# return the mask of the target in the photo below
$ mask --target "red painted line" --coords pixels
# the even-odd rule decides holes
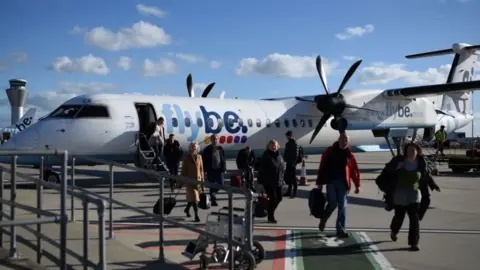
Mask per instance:
[[[157,236],[160,234],[157,232],[150,232],[131,230],[133,231],[129,231],[117,230],[119,231],[114,230],[114,234],[139,235],[148,235]],[[165,235],[176,236],[190,237],[197,238],[198,236],[199,235],[195,233],[191,233],[171,232],[164,232]]]
[[[275,249],[272,269],[277,270],[285,270],[285,259],[286,239],[286,230],[280,230],[282,231],[277,231],[277,240],[275,245]]]

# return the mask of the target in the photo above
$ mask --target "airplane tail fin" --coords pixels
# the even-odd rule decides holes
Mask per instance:
[[[36,108],[32,108],[30,109],[13,125],[6,128],[11,129],[15,129],[16,132],[21,131],[23,130],[32,124],[36,113]]]
[[[477,59],[480,54],[480,45],[471,45],[463,43],[456,43],[449,49],[428,52],[410,55],[406,56],[407,59],[412,59],[436,56],[451,54],[455,54],[446,83],[465,82],[472,81],[475,75],[475,67]],[[443,95],[441,110],[444,111],[456,111],[465,114],[470,113],[471,108],[468,102],[471,98],[471,92],[457,91],[459,92],[453,92]]]

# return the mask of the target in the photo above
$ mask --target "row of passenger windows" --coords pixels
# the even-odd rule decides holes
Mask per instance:
[[[304,128],[307,124],[309,128],[313,127],[313,121],[310,119],[306,120],[302,119],[298,120],[294,119],[290,120],[286,119],[282,122],[280,119],[275,120],[274,124],[272,125],[271,119],[266,118],[265,124],[267,128],[274,126],[278,128],[281,127],[281,123],[283,122],[286,128],[289,128],[291,126],[294,128],[300,127]],[[185,118],[184,123],[185,127],[190,127],[193,120],[189,118]],[[203,127],[203,118],[196,118],[196,125],[199,127]],[[178,119],[174,117],[172,120],[172,127],[179,127]],[[261,128],[263,123],[261,119],[256,119],[256,127]],[[208,126],[212,128],[214,127],[214,122],[212,118],[208,118]],[[229,127],[234,127],[235,123],[234,123],[233,119],[229,118],[228,123]],[[253,127],[253,119],[247,119],[247,123],[248,127]],[[225,122],[221,119],[218,119],[218,126],[223,127]],[[241,126],[245,125],[243,119],[238,119],[238,125]]]

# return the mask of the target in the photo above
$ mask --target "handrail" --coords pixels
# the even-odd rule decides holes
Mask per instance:
[[[11,173],[10,186],[11,195],[9,201],[2,199],[0,205],[0,246],[3,247],[3,227],[10,226],[10,257],[17,257],[16,242],[16,233],[15,226],[19,226],[36,236],[37,240],[36,253],[37,251],[37,263],[41,263],[43,250],[43,240],[59,248],[60,254],[60,269],[66,269],[66,255],[67,253],[74,257],[84,264],[84,269],[90,266],[100,269],[106,269],[105,228],[105,220],[104,216],[105,208],[105,201],[76,191],[67,187],[68,151],[50,150],[46,151],[0,151],[0,156],[11,156],[11,170],[5,167],[0,165],[0,194],[4,193],[4,172]],[[84,219],[83,230],[84,237],[83,247],[84,245],[83,257],[67,249],[67,230],[68,216],[66,210],[66,194],[81,199],[83,203]],[[99,229],[99,263],[95,264],[88,259],[88,208],[89,202],[97,206]],[[16,203],[16,177],[18,176],[37,184],[37,208],[29,207]],[[43,180],[44,172],[44,156],[59,156],[63,157],[63,164],[61,165],[62,175],[60,185],[47,182]],[[17,172],[16,162],[19,156],[39,156],[41,160],[40,167],[40,178],[36,178],[29,175]],[[60,192],[60,215],[43,210],[43,186],[56,190]],[[47,224],[49,223],[60,223],[60,243],[43,234],[41,224]],[[15,220],[15,208],[23,209],[37,214],[37,219],[31,220]],[[6,215],[3,211],[3,204],[10,205],[10,215]],[[26,225],[37,225],[37,229],[35,230]],[[8,221],[3,221],[4,217],[11,219]],[[51,216],[42,218],[42,215]]]
[[[164,248],[164,221],[174,225],[212,238],[221,241],[227,241],[230,250],[229,269],[233,269],[234,254],[233,245],[243,246],[244,250],[251,251],[253,244],[253,238],[252,234],[253,226],[253,192],[249,189],[245,189],[229,186],[225,186],[210,182],[200,181],[177,175],[171,175],[166,172],[159,172],[118,163],[117,162],[82,156],[77,156],[73,158],[109,165],[109,171],[110,189],[108,198],[96,193],[76,186],[71,188],[80,190],[85,193],[108,201],[110,214],[109,225],[109,232],[110,238],[113,238],[113,204],[117,204],[132,211],[143,214],[149,217],[154,217],[159,219],[159,241],[160,239],[159,257],[160,261],[165,261]],[[164,189],[164,185],[166,178],[170,178],[174,180],[189,184],[205,186],[211,188],[228,191],[228,214],[229,218],[228,227],[228,237],[224,237],[216,235],[187,224],[183,224],[177,221],[164,216],[163,209]],[[160,212],[159,215],[155,215],[142,209],[118,201],[113,199],[114,181],[114,172],[113,167],[118,167],[133,171],[139,172],[156,177],[159,181],[159,208]],[[240,243],[233,238],[233,223],[234,217],[233,210],[233,193],[243,194],[246,198],[245,217],[245,229],[246,239],[245,243]],[[75,173],[75,166],[72,162],[72,177]]]

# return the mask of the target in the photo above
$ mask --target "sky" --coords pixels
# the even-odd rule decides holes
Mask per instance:
[[[358,59],[363,59],[361,66],[347,85],[347,89],[383,89],[445,82],[454,55],[408,60],[405,55],[449,48],[456,42],[480,44],[478,17],[480,0],[344,0],[330,1],[304,0],[296,2],[281,0],[205,1],[166,0],[0,0],[0,33],[3,37],[0,46],[0,87],[8,88],[8,80],[14,78],[26,78],[29,95],[26,108],[37,107],[37,117],[43,116],[74,96],[89,93],[138,93],[152,95],[187,96],[185,78],[192,72],[196,95],[200,95],[206,83],[217,82],[210,96],[218,96],[221,91],[226,91],[225,97],[255,99],[299,95],[323,94],[324,91],[315,69],[315,57],[320,54],[325,61],[329,88],[337,88],[350,65]],[[0,96],[0,128],[10,124],[10,107],[5,93]],[[480,93],[473,97],[475,106],[480,111]],[[480,121],[476,120],[474,135],[480,134]],[[471,134],[471,127],[466,127],[467,136]],[[475,78],[480,79],[480,70]]]

